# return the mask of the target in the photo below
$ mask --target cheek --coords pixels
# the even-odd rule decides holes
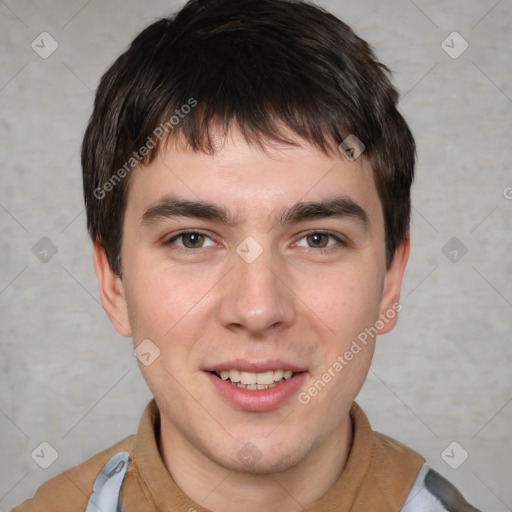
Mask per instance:
[[[179,395],[180,387],[179,383],[186,381],[187,362],[190,358],[194,344],[200,334],[200,324],[193,321],[200,299],[204,292],[193,279],[177,272],[170,272],[155,266],[152,270],[144,272],[134,272],[129,275],[134,276],[127,288],[127,301],[135,348],[144,340],[149,339],[157,348],[158,357],[150,365],[138,364],[149,387],[156,394],[165,389],[162,399],[168,394],[175,397]]]
[[[198,357],[198,342],[211,325],[213,311],[209,293],[219,282],[219,277],[212,272],[180,268],[175,265],[170,268],[166,264],[152,266],[150,271],[139,271],[134,267],[130,276],[135,276],[127,287],[128,309],[135,348],[144,340],[148,339],[155,344],[159,352],[158,359],[149,366],[139,365],[150,388],[156,393],[164,386],[173,395],[180,391],[179,382],[191,382],[190,367]]]
[[[165,339],[172,335],[173,331],[179,330],[183,319],[193,312],[198,305],[208,289],[213,285],[208,278],[188,269],[182,271],[178,268],[163,268],[159,266],[153,266],[150,270],[134,267],[130,272],[131,279],[127,288],[127,300],[134,338],[147,337],[152,336],[156,339]]]
[[[318,317],[326,333],[335,336],[342,345],[357,335],[363,330],[374,323],[378,317],[381,291],[381,278],[377,278],[374,274],[355,265],[348,268],[303,281],[301,294],[312,312]]]

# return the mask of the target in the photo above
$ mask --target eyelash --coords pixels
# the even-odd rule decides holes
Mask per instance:
[[[328,231],[311,231],[304,234],[296,243],[312,235],[324,235],[336,240],[339,244],[325,248],[304,248],[307,252],[329,254],[333,251],[338,250],[342,247],[346,247],[348,244],[340,237]],[[175,235],[164,243],[166,245],[170,245],[177,240],[187,235],[191,235],[195,234],[203,236],[213,241],[213,238],[207,234],[203,232],[195,230],[191,230],[187,231],[182,231]],[[174,250],[190,254],[191,251],[197,251],[205,247],[200,247],[195,249],[176,246]]]

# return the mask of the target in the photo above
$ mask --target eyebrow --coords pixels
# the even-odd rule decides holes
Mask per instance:
[[[164,220],[179,217],[183,217],[214,221],[233,227],[243,223],[240,218],[231,214],[226,208],[215,204],[203,201],[193,201],[169,195],[160,199],[158,203],[148,208],[141,217],[141,224],[146,227]],[[370,223],[368,215],[362,207],[346,196],[340,196],[312,202],[300,202],[286,208],[275,217],[276,224],[282,226],[310,220],[318,220],[324,218],[353,219],[359,222],[365,229],[369,228]]]

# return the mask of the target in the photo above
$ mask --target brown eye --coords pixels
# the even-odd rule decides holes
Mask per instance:
[[[323,233],[313,233],[307,236],[308,244],[310,244],[310,247],[320,248],[324,248],[327,247],[330,235]]]
[[[190,249],[200,249],[208,247],[215,246],[215,244],[212,239],[208,236],[200,232],[192,231],[187,232],[182,232],[178,234],[169,240],[165,245],[175,245],[179,249],[183,250]]]
[[[295,245],[303,248],[312,253],[318,254],[322,254],[341,249],[347,245],[343,238],[332,233],[321,231],[313,231],[303,235],[301,239],[295,243]]]
[[[181,237],[183,241],[183,245],[187,248],[200,248],[204,242],[204,235],[203,235],[199,233],[186,233],[182,235],[181,236]]]

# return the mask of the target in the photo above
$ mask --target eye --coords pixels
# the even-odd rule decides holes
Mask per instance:
[[[296,244],[296,245],[309,248],[318,249],[329,249],[338,245],[347,245],[339,237],[328,232],[323,232],[317,231],[315,232],[311,232],[301,238]],[[302,240],[305,240],[307,245],[300,244]],[[330,238],[334,243],[328,243]]]
[[[188,231],[179,233],[167,241],[166,244],[173,244],[180,239],[182,243],[175,243],[178,247],[186,249],[200,249],[209,246],[214,246],[215,244],[212,239],[208,236],[200,232],[196,231]],[[205,241],[210,240],[211,244],[205,245]]]

